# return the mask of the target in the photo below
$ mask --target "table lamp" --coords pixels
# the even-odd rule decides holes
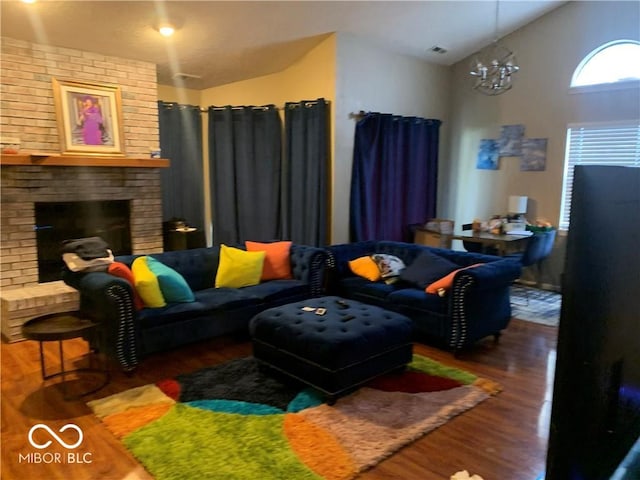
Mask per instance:
[[[515,221],[522,221],[522,216],[527,212],[527,207],[528,197],[526,196],[510,195],[508,202],[508,215]]]

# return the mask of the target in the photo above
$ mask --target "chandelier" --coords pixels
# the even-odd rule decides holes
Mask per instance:
[[[498,30],[499,0],[496,4],[495,27],[495,38],[491,45],[473,55],[470,74],[477,79],[473,88],[483,94],[492,96],[504,93],[512,88],[512,75],[519,70],[515,56],[508,48],[498,42],[499,35]]]

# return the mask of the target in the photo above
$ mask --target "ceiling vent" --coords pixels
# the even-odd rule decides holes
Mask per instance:
[[[186,73],[179,73],[181,72],[173,74],[173,78],[176,79],[186,80],[193,79],[200,79],[203,77],[199,75],[190,74]]]
[[[430,51],[440,54],[444,54],[447,53],[447,49],[444,48],[436,45],[432,47],[431,46]]]

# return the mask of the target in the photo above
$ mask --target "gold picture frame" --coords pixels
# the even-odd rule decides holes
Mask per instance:
[[[119,86],[114,85],[60,80],[52,78],[53,86],[54,100],[62,154],[71,155],[119,156],[124,155],[121,92]]]

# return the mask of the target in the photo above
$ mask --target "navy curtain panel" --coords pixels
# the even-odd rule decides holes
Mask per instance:
[[[281,136],[282,126],[277,109],[272,105],[258,107],[208,107],[209,131],[210,180],[212,206],[213,244],[239,244],[247,240],[266,241],[280,238],[282,160]]]
[[[421,223],[435,216],[437,195],[438,153],[440,120],[396,116],[390,114],[368,113],[356,123],[350,201],[350,235],[352,241],[381,240],[410,241],[408,226],[413,223]]]
[[[283,237],[297,243],[315,246],[325,246],[328,240],[329,171],[329,154],[328,103],[321,98],[313,101],[291,102],[285,103],[285,156],[283,172],[282,213]]]
[[[199,107],[158,101],[159,118],[160,145],[162,157],[170,159],[170,167],[160,169],[161,173],[162,207],[164,221],[174,218],[184,219],[189,225],[200,229],[204,228],[205,223],[204,214],[204,193],[202,147],[202,121]]]

